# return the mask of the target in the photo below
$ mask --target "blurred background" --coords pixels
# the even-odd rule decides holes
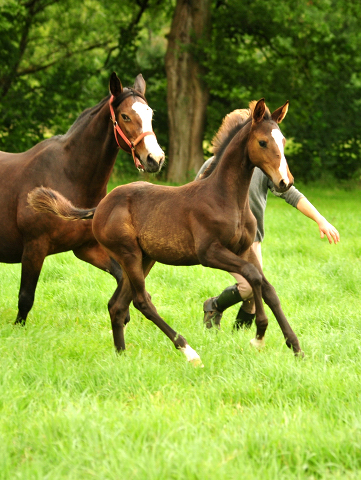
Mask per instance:
[[[65,133],[83,110],[96,104],[108,94],[108,83],[111,72],[116,71],[124,86],[132,86],[137,73],[142,73],[147,83],[147,100],[155,112],[153,126],[159,142],[166,151],[167,165],[158,179],[178,183],[191,180],[203,161],[211,155],[211,140],[226,114],[237,108],[247,108],[250,101],[264,97],[271,111],[290,101],[289,112],[281,128],[287,139],[286,155],[295,179],[304,182],[325,181],[356,185],[361,183],[361,25],[361,3],[353,0],[211,0],[87,0],[80,2],[69,0],[0,0],[0,149],[10,152],[20,152],[53,135]],[[134,166],[128,155],[120,151],[113,175],[120,177],[134,174]]]

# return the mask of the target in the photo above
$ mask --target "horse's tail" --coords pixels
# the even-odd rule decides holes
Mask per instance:
[[[28,195],[28,203],[36,212],[52,213],[63,219],[68,220],[93,219],[96,208],[88,209],[83,209],[75,207],[71,202],[58,192],[49,188],[39,187],[31,191]]]

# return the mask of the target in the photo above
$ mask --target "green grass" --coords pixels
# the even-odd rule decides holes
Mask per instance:
[[[114,280],[108,275],[78,260],[70,253],[47,258],[39,281],[35,304],[25,328],[12,326],[17,312],[17,296],[20,278],[20,265],[1,265],[0,330],[0,479],[182,479],[186,480],[241,479],[285,480],[296,479],[361,479],[361,325],[360,318],[361,252],[360,191],[302,188],[303,192],[341,233],[341,243],[336,246],[320,240],[316,225],[279,199],[269,196],[266,220],[266,237],[263,247],[265,273],[278,292],[285,312],[307,355],[303,361],[297,360],[287,348],[274,317],[270,314],[265,348],[260,354],[248,347],[255,330],[231,333],[237,305],[225,312],[221,332],[205,331],[202,326],[202,303],[207,297],[217,294],[234,280],[226,273],[200,267],[185,268],[156,265],[147,279],[147,288],[160,313],[171,326],[184,335],[203,360],[204,369],[191,367],[163,334],[132,307],[132,320],[126,332],[127,353],[119,356],[114,353],[106,304],[115,287]]]

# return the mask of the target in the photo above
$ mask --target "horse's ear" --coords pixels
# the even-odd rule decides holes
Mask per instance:
[[[253,123],[257,123],[263,120],[265,113],[266,107],[264,98],[261,98],[256,104],[253,111],[252,120]]]
[[[109,86],[110,93],[115,97],[119,96],[122,93],[123,89],[121,82],[117,76],[118,75],[114,72],[113,72],[110,77]]]
[[[134,84],[134,89],[144,95],[146,90],[146,83],[141,73],[136,78]]]
[[[288,111],[289,103],[289,101],[287,101],[284,105],[273,112],[271,116],[273,120],[277,123],[281,123]]]

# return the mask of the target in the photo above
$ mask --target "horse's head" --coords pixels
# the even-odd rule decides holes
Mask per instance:
[[[248,154],[251,162],[262,170],[271,180],[274,184],[276,190],[280,192],[285,192],[293,185],[294,179],[289,170],[287,162],[284,153],[285,138],[282,133],[278,125],[287,114],[289,102],[288,101],[281,107],[276,110],[271,114],[266,106],[264,99],[260,99],[255,105],[252,112],[252,121],[250,133],[248,139]]]
[[[152,121],[153,111],[148,105],[144,96],[146,88],[146,84],[141,74],[136,77],[133,88],[123,88],[121,82],[114,71],[110,78],[109,88],[111,95],[111,110],[115,133],[118,144],[121,148],[132,153],[136,166],[148,172],[156,172],[160,171],[165,159],[164,153],[158,143],[152,128]]]

